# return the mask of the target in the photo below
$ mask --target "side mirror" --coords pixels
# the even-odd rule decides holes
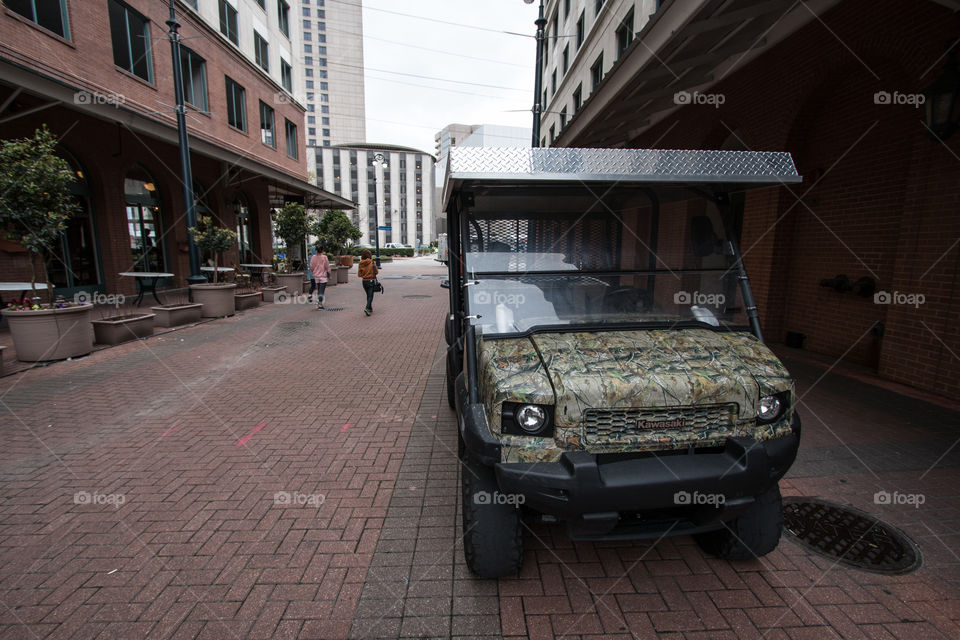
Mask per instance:
[[[693,247],[693,252],[696,257],[705,257],[715,254],[721,242],[714,230],[713,224],[709,217],[705,216],[696,216],[691,219],[691,236]]]
[[[442,280],[440,284],[441,288],[448,289],[450,288],[449,280]]]

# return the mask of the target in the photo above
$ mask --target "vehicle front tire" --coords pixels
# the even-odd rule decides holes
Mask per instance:
[[[463,541],[466,562],[470,571],[481,577],[492,578],[517,574],[523,565],[523,540],[520,511],[514,504],[497,504],[496,496],[500,495],[494,472],[491,468],[469,461],[464,461],[461,466]]]
[[[775,484],[772,488],[757,497],[756,502],[742,515],[734,520],[727,522],[722,529],[695,535],[695,539],[703,551],[720,558],[736,561],[743,561],[761,557],[772,551],[778,546],[783,525],[783,516],[782,501],[779,486]]]

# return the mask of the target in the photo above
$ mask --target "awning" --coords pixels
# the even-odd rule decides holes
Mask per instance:
[[[556,138],[553,146],[590,147],[623,147],[671,113],[698,98],[693,94],[705,94],[709,88],[835,5],[838,0],[669,0],[649,20],[631,45],[609,71],[599,86]],[[685,91],[687,96],[675,97]]]
[[[61,79],[49,77],[9,59],[0,58],[0,83],[7,84],[18,94],[22,92],[37,97],[38,106],[27,111],[34,112],[56,106],[63,106],[99,119],[117,123],[133,132],[177,146],[179,142],[176,127],[123,104],[118,105],[97,101],[78,102],[74,99],[78,91],[98,92],[97,88],[73,86]],[[243,171],[268,181],[271,197],[279,196],[281,200],[292,199],[303,203],[309,208],[356,209],[356,203],[319,188],[304,180],[238,152],[198,137],[190,133],[190,152],[221,161],[225,172]],[[18,114],[3,114],[9,116]]]

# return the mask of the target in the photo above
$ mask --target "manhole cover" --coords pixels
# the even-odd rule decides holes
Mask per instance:
[[[842,505],[811,497],[784,498],[784,531],[795,541],[809,550],[847,566],[871,572],[896,575],[909,573],[919,568],[921,561],[920,550],[903,532],[867,513],[846,505]]]
[[[433,297],[430,295],[426,295],[412,294],[410,295],[403,295],[402,298],[409,299],[425,299]]]

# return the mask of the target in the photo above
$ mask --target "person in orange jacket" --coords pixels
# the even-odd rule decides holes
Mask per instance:
[[[364,310],[365,315],[369,316],[372,312],[372,302],[374,294],[374,279],[378,273],[377,267],[371,257],[371,253],[368,249],[364,249],[361,253],[361,259],[358,266],[358,275],[361,279],[366,296],[366,306]]]

